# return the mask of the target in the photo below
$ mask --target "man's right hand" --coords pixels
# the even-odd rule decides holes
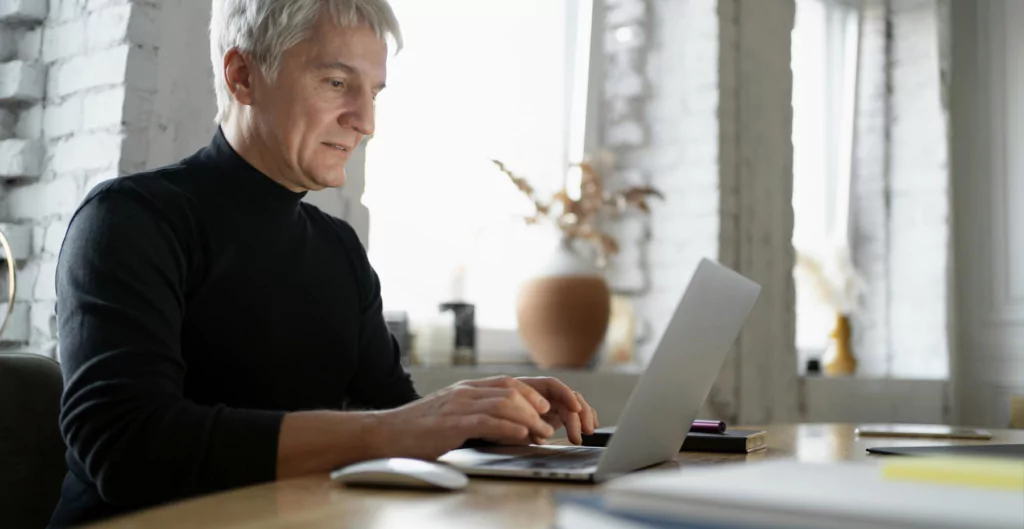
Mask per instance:
[[[379,419],[378,430],[382,451],[388,455],[424,459],[435,459],[449,451],[457,448],[470,439],[482,439],[499,443],[524,445],[543,440],[553,435],[554,429],[541,416],[550,410],[551,404],[538,392],[527,384],[508,376],[460,382],[396,409],[377,413]]]

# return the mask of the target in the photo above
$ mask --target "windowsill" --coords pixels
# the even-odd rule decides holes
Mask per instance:
[[[920,383],[945,383],[950,382],[948,378],[907,377],[892,377],[854,374],[850,376],[836,376],[800,374],[799,379],[804,380],[825,381],[838,383],[851,382],[880,382],[884,383],[895,382]]]

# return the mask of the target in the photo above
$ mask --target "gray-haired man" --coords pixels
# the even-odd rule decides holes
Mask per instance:
[[[543,439],[563,424],[574,443],[596,426],[596,414],[582,397],[554,378],[469,380],[420,399],[398,361],[397,347],[382,318],[378,280],[351,226],[300,201],[306,191],[341,186],[351,151],[374,130],[374,97],[384,88],[389,36],[400,47],[401,39],[396,19],[385,0],[214,0],[210,43],[221,126],[209,146],[172,166],[108,182],[89,193],[71,223],[58,266],[58,312],[61,358],[66,382],[61,419],[69,468],[52,526],[78,524],[193,495],[280,478],[327,471],[355,461],[388,456],[435,458],[473,438],[520,444]],[[375,411],[337,412],[353,405]]]

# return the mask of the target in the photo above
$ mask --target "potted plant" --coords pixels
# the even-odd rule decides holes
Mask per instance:
[[[649,186],[634,186],[612,192],[605,188],[602,176],[589,160],[573,165],[581,171],[580,187],[572,194],[566,184],[549,198],[541,198],[527,179],[516,174],[498,159],[492,161],[534,205],[534,212],[524,218],[528,225],[549,225],[557,231],[559,240],[534,274],[520,286],[516,307],[519,332],[533,360],[542,367],[583,367],[589,364],[606,334],[610,312],[610,292],[602,270],[619,250],[618,242],[601,227],[632,207],[646,213],[650,211],[647,201],[652,196],[663,198],[657,190]]]

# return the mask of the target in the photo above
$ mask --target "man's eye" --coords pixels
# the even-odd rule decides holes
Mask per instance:
[[[344,83],[343,81],[335,80],[330,80],[329,82],[332,87],[335,88],[340,88],[344,87]]]

